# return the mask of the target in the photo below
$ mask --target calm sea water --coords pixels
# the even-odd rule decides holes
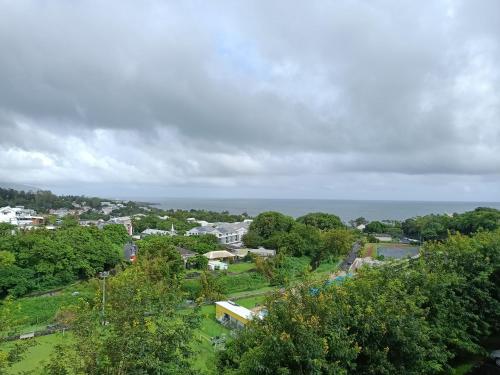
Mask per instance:
[[[416,216],[434,213],[441,214],[461,213],[479,207],[491,207],[500,209],[500,202],[458,202],[390,201],[346,200],[285,199],[213,199],[191,198],[167,198],[155,201],[157,207],[165,209],[203,209],[215,211],[227,211],[231,213],[238,214],[245,212],[254,217],[263,211],[277,211],[295,217],[311,212],[324,212],[336,214],[346,221],[362,216],[369,220],[376,220],[391,219],[400,220]]]

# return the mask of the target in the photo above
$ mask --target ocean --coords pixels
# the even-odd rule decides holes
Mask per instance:
[[[155,206],[164,209],[203,209],[221,212],[226,211],[235,214],[247,213],[251,216],[255,216],[264,211],[277,211],[295,217],[311,212],[324,212],[338,215],[345,222],[362,216],[371,221],[388,219],[401,220],[412,217],[430,214],[445,214],[460,213],[480,207],[490,207],[500,209],[500,202],[448,202],[426,201],[391,201],[369,200],[327,200],[305,199],[245,199],[181,198],[163,198],[153,200]]]

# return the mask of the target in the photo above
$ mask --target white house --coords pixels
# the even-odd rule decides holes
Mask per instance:
[[[7,223],[17,225],[17,216],[16,211],[15,209],[8,206],[6,207],[0,208],[0,222],[5,223]]]
[[[225,250],[219,250],[217,251],[211,251],[204,254],[203,255],[210,260],[231,260],[235,258],[235,255]]]
[[[186,236],[200,235],[211,234],[215,235],[218,239],[219,243],[224,244],[232,244],[241,242],[244,234],[248,233],[248,229],[250,225],[250,222],[246,221],[245,222],[227,223],[218,223],[215,227],[209,226],[201,226],[193,228],[186,232]]]
[[[213,271],[214,270],[227,270],[228,268],[228,264],[220,261],[211,260],[209,261],[208,262],[208,269]]]
[[[232,250],[232,251],[237,257],[242,258],[243,258],[249,254],[253,254],[262,257],[266,258],[269,257],[274,257],[276,254],[276,250],[270,249],[266,249],[262,247],[260,247],[256,249],[251,249],[245,248]]]
[[[36,216],[36,211],[30,209],[26,209],[22,206],[18,206],[14,207],[7,206],[0,209],[0,222],[7,223],[18,226],[29,226],[34,225],[43,224],[44,218],[41,216]]]
[[[185,235],[188,236],[195,236],[199,235],[212,234],[218,237],[219,237],[220,233],[214,227],[208,226],[199,226],[201,227],[196,227],[191,229],[187,231]]]
[[[141,237],[147,236],[150,235],[159,235],[163,236],[167,235],[169,236],[173,236],[177,235],[177,232],[172,223],[171,229],[170,231],[157,229],[152,229],[148,228],[141,232]]]

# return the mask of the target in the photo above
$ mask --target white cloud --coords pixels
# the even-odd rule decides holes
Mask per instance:
[[[0,151],[0,179],[37,185],[60,186],[76,190],[88,183],[103,187],[121,184],[134,189],[144,185],[143,191],[176,188],[195,193],[197,188],[219,189],[237,194],[346,197],[378,198],[391,196],[431,198],[439,194],[459,199],[476,196],[480,199],[500,199],[497,183],[500,175],[500,27],[498,2],[485,0],[472,7],[469,2],[446,0],[423,4],[407,1],[370,1],[307,2],[290,7],[288,1],[268,2],[175,3],[152,0],[142,4],[126,1],[70,3],[58,1],[48,3],[25,0],[0,3]]]

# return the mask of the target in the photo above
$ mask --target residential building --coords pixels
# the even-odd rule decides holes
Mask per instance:
[[[79,225],[82,226],[86,226],[84,227],[91,226],[97,226],[104,221],[102,219],[100,220],[79,220]]]
[[[50,209],[48,214],[55,215],[60,218],[62,218],[68,215],[74,214],[75,212],[74,210],[70,210],[66,208],[61,208],[57,209]]]
[[[199,226],[201,227],[196,227],[189,230],[184,234],[187,236],[196,236],[201,235],[212,234],[218,237],[219,237],[220,233],[214,227],[208,226]]]
[[[30,209],[26,209],[22,206],[18,206],[14,207],[7,206],[0,208],[0,222],[8,223],[17,226],[23,227],[27,227],[37,225],[42,225],[44,222],[44,217],[40,216],[36,216],[36,211]]]
[[[220,261],[214,260],[209,260],[208,263],[208,269],[213,271],[218,270],[227,270],[228,268],[228,264]]]
[[[216,310],[215,314],[218,321],[222,324],[229,327],[234,328],[242,328],[254,317],[254,313],[250,310],[231,301],[219,301],[215,302]]]
[[[163,236],[167,235],[169,236],[173,236],[177,235],[177,232],[172,224],[171,230],[169,231],[165,230],[155,229],[148,228],[141,232],[141,237],[145,237],[151,235],[159,235]]]
[[[250,249],[246,248],[236,249],[232,250],[232,253],[236,255],[239,258],[243,258],[249,254],[253,254],[262,257],[266,258],[269,257],[274,257],[276,254],[276,250],[270,249],[266,249],[262,247],[260,247],[256,249]]]
[[[215,235],[218,239],[219,243],[224,244],[232,244],[241,242],[243,237],[248,231],[250,223],[251,222],[245,221],[244,222],[228,223],[218,223],[213,226],[206,225],[193,228],[186,232],[186,236],[200,235],[211,234]]]
[[[232,261],[235,257],[235,255],[225,250],[221,250],[217,251],[213,251],[202,254],[210,260],[225,260]]]
[[[188,259],[194,257],[198,255],[198,254],[190,250],[180,247],[176,247],[176,250],[180,253],[181,257],[183,259],[185,266],[187,263]]]

